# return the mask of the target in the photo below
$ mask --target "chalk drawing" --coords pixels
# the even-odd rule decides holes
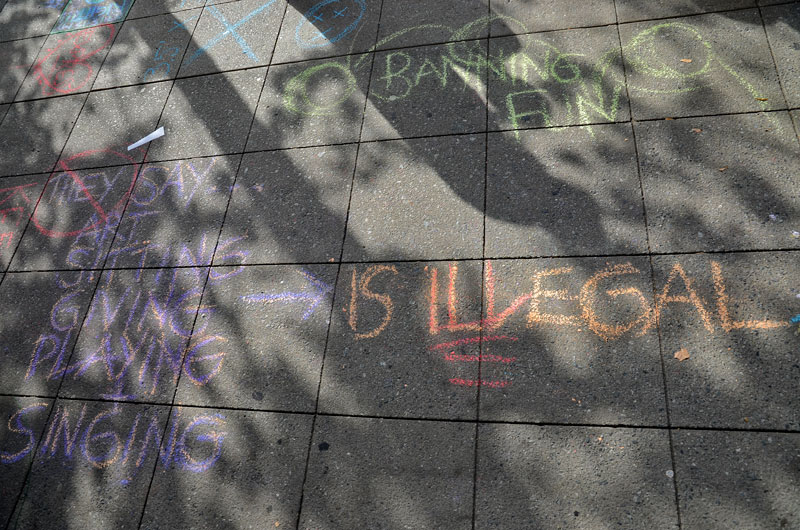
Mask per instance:
[[[48,47],[45,51],[45,55],[34,64],[32,72],[42,89],[42,95],[47,96],[58,94],[70,94],[85,88],[93,77],[94,69],[89,60],[102,51],[113,41],[117,29],[112,25],[94,27],[69,34],[59,38],[53,47]]]
[[[41,219],[41,210],[48,206],[47,203],[41,204],[34,213],[31,221],[37,230],[48,237],[59,238],[67,238],[76,236],[84,232],[92,231],[108,221],[114,215],[119,215],[126,202],[133,188],[140,167],[130,155],[110,150],[93,150],[80,153],[58,163],[58,173],[53,172],[45,187],[45,193],[54,191],[65,184],[65,180],[72,180],[66,183],[66,188],[71,190],[74,194],[71,203],[87,201],[93,209],[92,216],[88,221],[81,216],[77,216],[81,225],[70,230],[49,228]],[[130,165],[119,168],[113,180],[101,179],[100,185],[104,187],[102,195],[96,197],[93,193],[94,187],[80,176],[79,172],[71,169],[70,165],[81,158],[90,157],[99,153],[119,160]],[[126,174],[122,178],[125,191],[109,210],[102,205],[122,173]]]
[[[51,33],[59,33],[119,22],[124,20],[133,3],[133,0],[71,0],[61,14]]]
[[[318,48],[332,45],[351,33],[360,23],[366,11],[366,4],[364,0],[324,0],[307,11],[295,29],[295,40],[299,47],[306,48]]]
[[[280,303],[300,301],[307,302],[308,306],[302,316],[302,320],[307,320],[325,297],[333,291],[333,287],[318,278],[308,271],[303,270],[301,273],[307,280],[310,284],[313,291],[312,293],[304,292],[294,292],[288,291],[275,294],[267,294],[259,293],[244,295],[240,297],[247,302],[266,304]]]
[[[460,89],[483,93],[483,74],[490,76],[493,93],[500,93],[510,127],[519,139],[519,129],[537,125],[559,130],[555,123],[576,123],[593,135],[591,123],[616,122],[625,85],[621,68],[622,56],[618,48],[600,53],[594,63],[582,55],[563,51],[534,35],[519,35],[515,41],[515,50],[509,53],[501,46],[492,47],[488,58],[479,42],[449,42],[439,57],[419,57],[416,50],[404,49],[387,52],[376,58],[374,80],[371,85],[370,98],[390,102],[408,98],[422,86],[433,96],[439,91]],[[656,81],[666,79],[675,82],[667,89],[628,84],[629,90],[669,94],[697,91],[703,88],[702,82],[712,72],[722,70],[766,110],[769,105],[751,82],[718,57],[699,30],[687,24],[670,22],[656,25],[637,34],[623,49],[634,70],[646,78]],[[315,116],[335,114],[356,88],[355,72],[370,67],[371,53],[355,58],[349,56],[343,61],[330,61],[307,68],[290,79],[284,87],[284,106],[294,114]],[[684,43],[701,50],[697,69],[684,73],[658,59],[653,50],[660,35],[667,31]],[[474,36],[476,29],[498,20],[525,28],[520,22],[504,15],[481,18],[455,29],[437,23],[403,29],[381,40],[368,51],[373,52],[411,31],[450,30],[450,40],[459,41]],[[316,101],[310,93],[309,87],[321,83],[340,87],[334,100]]]
[[[486,261],[483,277],[485,317],[474,321],[463,321],[459,316],[458,262],[447,264],[448,278],[446,296],[442,296],[439,276],[441,266],[426,266],[422,278],[406,278],[403,284],[424,286],[429,302],[426,314],[419,315],[427,324],[429,336],[433,339],[448,333],[449,339],[428,347],[429,352],[445,352],[442,360],[450,362],[485,362],[513,366],[519,359],[500,355],[458,353],[457,348],[484,343],[516,342],[515,330],[522,326],[527,329],[568,327],[578,332],[592,333],[601,341],[615,341],[625,337],[642,336],[653,331],[661,318],[675,306],[681,311],[681,317],[691,319],[693,315],[709,334],[728,333],[737,330],[777,330],[791,326],[790,321],[734,317],[730,308],[739,305],[727,294],[722,265],[712,259],[709,264],[715,299],[710,302],[702,297],[696,286],[696,281],[679,262],[673,265],[665,282],[655,294],[630,284],[620,287],[608,288],[603,286],[627,278],[634,280],[645,274],[630,263],[609,264],[593,273],[577,287],[571,279],[575,269],[569,266],[531,270],[529,285],[520,293],[508,295],[511,302],[502,310],[497,310],[495,298],[496,281],[492,261]],[[380,274],[400,274],[395,267],[386,265],[371,265],[362,272],[357,266],[352,268],[349,305],[343,307],[355,341],[374,340],[390,328],[395,310],[391,282],[378,293],[371,285],[372,280]],[[359,304],[367,298],[381,304],[377,315],[383,317],[378,325],[366,330],[359,325]],[[466,387],[504,388],[512,383],[512,378],[500,381],[450,379],[451,384]],[[630,316],[624,321],[606,318],[607,308],[618,303]],[[553,302],[574,307],[571,312],[551,313],[547,308]],[[447,313],[447,322],[440,322],[440,313]],[[510,319],[515,314],[522,312],[521,319]],[[506,334],[491,334],[501,330]]]
[[[163,411],[154,410],[137,413],[128,427],[121,430],[111,425],[118,422],[123,410],[119,404],[110,404],[93,416],[87,413],[88,404],[63,403],[55,410],[45,427],[41,441],[30,425],[34,417],[45,416],[50,405],[43,402],[24,407],[14,412],[8,420],[7,429],[12,435],[6,437],[6,447],[0,447],[0,464],[15,464],[30,455],[40,440],[39,454],[44,460],[60,459],[66,463],[78,461],[114,474],[122,485],[127,485],[138,476],[152,451],[165,469],[201,473],[211,468],[221,458],[227,419],[222,414],[198,414],[187,418],[183,417],[183,409],[177,408],[162,439],[163,423],[161,417]]]
[[[270,0],[259,7],[258,7],[234,24],[230,24],[221,12],[214,5],[206,6],[205,9],[213,15],[225,28],[225,29],[207,42],[193,53],[184,64],[188,66],[206,53],[207,51],[221,42],[229,36],[234,39],[241,49],[243,54],[247,55],[253,62],[258,62],[258,58],[242,36],[237,33],[237,29],[250,21],[254,17],[274,4],[276,0]]]

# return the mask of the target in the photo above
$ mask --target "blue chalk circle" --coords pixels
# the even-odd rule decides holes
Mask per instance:
[[[296,28],[295,35],[297,44],[303,48],[316,48],[328,46],[338,41],[353,31],[361,21],[366,11],[366,4],[364,0],[324,0],[307,11]]]

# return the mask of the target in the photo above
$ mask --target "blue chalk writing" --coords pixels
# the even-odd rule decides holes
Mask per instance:
[[[324,47],[339,41],[354,30],[360,23],[366,11],[366,3],[362,0],[324,0],[314,6],[307,12],[296,27],[295,32],[295,40],[300,47],[309,48]],[[331,19],[330,26],[323,28],[327,19]],[[351,10],[351,6],[357,8]]]
[[[266,304],[282,302],[305,301],[310,302],[301,319],[305,320],[310,317],[323,299],[327,295],[333,291],[333,287],[316,277],[311,273],[306,270],[301,272],[311,285],[314,293],[302,292],[284,292],[276,294],[251,294],[242,296],[241,299],[250,302],[260,302]]]
[[[207,6],[208,11],[223,24],[225,30],[218,34],[197,50],[194,53],[185,63],[187,66],[191,64],[211,48],[229,36],[233,38],[241,48],[244,54],[254,61],[258,62],[258,58],[241,35],[236,32],[236,29],[245,24],[258,14],[271,6],[276,0],[271,0],[251,12],[243,18],[234,24],[230,24],[221,12],[215,6]]]

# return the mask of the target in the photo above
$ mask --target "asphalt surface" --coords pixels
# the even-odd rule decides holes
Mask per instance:
[[[305,529],[800,528],[800,337],[790,320],[800,309],[800,2],[757,0],[235,0],[0,0],[0,526],[7,528],[300,528]],[[162,126],[166,135],[129,151],[128,146]]]

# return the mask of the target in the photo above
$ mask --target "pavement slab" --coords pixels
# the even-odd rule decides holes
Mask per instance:
[[[49,34],[60,15],[61,8],[51,7],[47,3],[40,0],[13,0],[0,10],[0,41],[7,41],[45,35]]]
[[[272,64],[362,53],[370,50],[375,46],[382,3],[368,0],[292,0],[288,5],[278,38]]]
[[[742,10],[729,12],[620,25],[620,30],[633,118],[637,120],[737,112],[751,112],[786,108],[762,23],[757,10]]]
[[[323,417],[316,422],[311,448],[308,474],[304,489],[305,497],[300,519],[300,528],[384,528],[390,520],[392,527],[469,529],[472,511],[472,485],[475,428],[472,424],[405,420]]]
[[[397,48],[450,42],[471,38],[488,38],[488,25],[486,21],[488,15],[487,2],[480,0],[446,0],[429,3],[419,2],[415,0],[397,0],[383,5],[377,48]]]
[[[375,54],[368,99],[361,139],[366,140],[478,132],[486,130],[486,40],[480,40],[379,52]],[[367,60],[353,66],[354,71],[369,67]]]
[[[0,299],[2,303],[2,352],[0,356],[4,369],[0,377],[0,393],[55,397],[89,306],[97,280],[88,274],[44,273],[31,273],[8,274],[0,287]],[[27,304],[22,308],[15,302],[28,297],[35,297],[37,304]]]
[[[480,262],[389,263],[343,266],[337,287],[320,391],[319,411],[329,413],[420,418],[474,419],[476,413],[477,387],[481,384],[478,371],[481,268]]]
[[[491,10],[493,19],[490,26],[491,36],[499,36],[594,26],[609,25],[616,23],[615,8],[614,0],[565,0],[538,0],[532,5],[522,0],[491,0]]]
[[[251,134],[247,146],[247,150],[273,149],[357,142],[360,136],[372,57],[368,54],[327,61],[314,61],[270,67],[260,99]]]
[[[728,432],[697,430],[679,430],[674,433],[676,466],[675,470],[683,525],[692,528],[721,529],[734,527],[745,528],[792,528],[800,525],[800,515],[794,493],[800,488],[800,480],[796,471],[800,462],[800,434],[761,432]]]
[[[12,260],[10,270],[68,270],[95,269],[102,267],[117,230],[119,222],[140,169],[139,164],[93,169],[62,169],[51,174]],[[105,150],[96,154],[112,159],[130,162],[127,156],[115,151]]]
[[[239,153],[244,149],[253,116],[266,73],[266,67],[209,76],[176,80],[167,100],[159,126],[165,127],[166,136],[151,145],[148,154],[149,160],[166,160]]]
[[[746,250],[800,247],[800,239],[792,237],[792,227],[800,223],[800,153],[791,120],[785,112],[775,113],[709,117],[639,123],[635,125],[644,197],[652,251],[660,252]]]
[[[521,529],[536,528],[679,528],[672,474],[669,437],[665,431],[634,429],[613,429],[605,427],[581,427],[480,424],[478,431],[478,446],[475,528]]]
[[[125,22],[111,48],[95,83],[96,89],[172,79],[177,76],[181,60],[191,39],[192,34],[202,11],[201,9],[192,9],[158,16],[129,20]]]
[[[625,77],[620,54],[619,37],[615,27],[600,27],[489,39],[488,69],[489,130],[508,130],[615,122],[629,120],[629,111],[625,87]]]
[[[485,276],[485,327],[481,352],[485,359],[480,365],[482,379],[497,383],[480,392],[481,420],[616,425],[666,425],[665,399],[653,305],[650,269],[646,258],[604,258],[487,261]]]
[[[49,175],[40,175],[20,177],[12,177],[0,179],[0,270],[6,270],[17,248]]]
[[[196,528],[247,528],[257,521],[262,528],[294,527],[298,514],[309,438],[311,434],[312,416],[243,411],[185,408],[175,407],[172,414],[183,416],[192,428],[180,453],[185,464],[177,469],[174,462],[168,467],[159,460],[141,526],[149,529]]]
[[[127,19],[129,20],[149,17],[157,15],[179,13],[183,11],[189,11],[197,8],[201,8],[206,4],[206,0],[137,0],[130,9]]]
[[[240,1],[205,6],[192,35],[192,40],[181,63],[179,75],[183,76],[217,72],[268,65],[271,59],[276,39],[286,6],[286,0],[238,0]]]
[[[156,129],[159,117],[170,92],[171,82],[160,83],[128,87],[96,92],[90,94],[66,145],[59,166],[65,165],[71,169],[107,166],[142,162],[146,151],[144,147],[130,151],[126,147]]]
[[[9,103],[13,101],[28,72],[33,65],[46,39],[42,37],[0,43],[0,67],[4,73],[0,81],[0,102]]]
[[[255,266],[215,269],[203,296],[202,307],[187,353],[176,401],[183,405],[221,406],[241,408],[311,412],[315,409],[337,269],[336,265],[310,266]]]
[[[10,106],[0,126],[0,150],[4,155],[0,160],[0,176],[15,175],[51,171],[57,161],[82,108],[86,95],[74,95],[29,102],[17,103]]]
[[[222,237],[223,241],[241,240],[240,245],[247,249],[247,264],[327,262],[340,259],[357,146],[344,146],[334,146],[245,154],[226,219]],[[226,254],[220,253],[216,264],[224,263]],[[253,215],[254,210],[259,210],[259,215]]]
[[[797,431],[800,424],[798,401],[800,394],[800,365],[797,360],[797,339],[788,320],[797,313],[796,282],[800,268],[793,254],[767,253],[738,253],[709,256],[655,257],[653,261],[656,295],[660,300],[659,321],[672,424],[676,426],[739,429],[772,429]],[[690,356],[682,362],[674,357],[681,349]]]
[[[50,413],[42,436],[36,438],[39,444],[29,477],[10,524],[15,528],[40,528],[44,525],[63,527],[78,525],[84,528],[137,528],[153,468],[158,457],[184,466],[183,443],[175,450],[174,446],[185,439],[186,423],[180,423],[165,436],[168,408],[145,405],[58,400],[46,412]],[[162,441],[173,446],[160,455],[159,447]]]
[[[765,27],[782,85],[789,107],[800,107],[800,52],[800,10],[800,4],[796,3],[766,7],[762,10]]]
[[[108,24],[64,33],[52,34],[45,41],[16,97],[17,101],[87,92],[92,88],[96,78],[122,26],[121,24]]]
[[[0,483],[0,524],[6,525],[9,520],[24,485],[28,469],[34,457],[33,445],[30,439],[39,439],[45,426],[46,414],[42,413],[52,406],[53,400],[33,397],[8,397],[2,396],[0,400],[0,446],[0,467],[3,471],[3,479]]]
[[[795,0],[166,0],[0,0],[0,528],[14,528],[227,528],[478,528],[800,528],[800,385],[800,259],[800,90],[798,65],[800,2]],[[129,146],[163,127],[165,134],[128,151]]]
[[[647,236],[637,166],[633,132],[628,124],[557,129],[531,130],[490,134],[487,159],[486,255],[493,257],[512,257],[640,253],[647,251]]]
[[[210,266],[241,156],[235,155],[146,164],[142,166],[110,252],[107,267],[187,266]]]
[[[348,222],[343,259],[360,261],[406,259],[480,258],[482,249],[484,194],[484,159],[485,139],[481,134],[366,144],[360,149]]]
[[[642,3],[635,0],[616,0],[618,19],[620,23],[628,22],[707,13],[721,11],[729,11],[747,8],[752,8],[756,6],[756,0],[670,0]]]

